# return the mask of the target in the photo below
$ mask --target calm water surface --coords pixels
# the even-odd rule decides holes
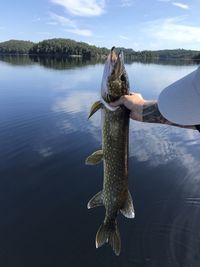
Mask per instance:
[[[87,117],[91,105],[99,96],[103,64],[83,64],[65,61],[18,59],[0,58],[0,230],[0,266],[4,267],[77,266],[87,266],[186,267],[200,267],[200,135],[196,131],[177,128],[163,125],[147,124],[131,121],[130,138],[129,182],[137,217],[131,221],[119,215],[119,226],[122,242],[122,249],[120,257],[116,257],[108,245],[96,250],[94,241],[96,232],[104,217],[104,208],[87,210],[86,206],[89,199],[102,188],[103,169],[101,164],[97,166],[85,166],[84,161],[88,155],[101,147],[100,113],[96,113],[88,122]],[[145,64],[135,62],[126,65],[132,90],[142,93],[145,99],[155,99],[164,87],[195,69],[197,65]]]

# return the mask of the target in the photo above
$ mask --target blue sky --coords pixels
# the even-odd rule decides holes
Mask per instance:
[[[35,42],[46,39],[55,38],[68,38],[89,43],[100,47],[104,46],[109,48],[113,46],[122,46],[128,48],[132,48],[137,51],[147,49],[151,50],[180,48],[200,50],[200,0],[114,0],[24,0],[0,0],[1,13],[0,20],[0,42],[12,39],[30,40]]]

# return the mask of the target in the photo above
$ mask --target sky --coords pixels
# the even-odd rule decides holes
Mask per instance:
[[[110,48],[113,46],[131,48],[137,51],[146,50],[171,49],[181,48],[185,49],[200,50],[200,0],[160,0],[28,0],[0,0],[1,13],[0,18],[0,42],[6,41],[11,39],[26,40],[37,42],[45,39],[58,38],[67,38],[88,43],[100,47],[105,47]]]

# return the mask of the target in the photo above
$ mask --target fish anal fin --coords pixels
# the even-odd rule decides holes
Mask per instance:
[[[99,192],[91,198],[87,205],[88,210],[89,209],[100,206],[103,206],[103,194],[101,190],[100,192]]]
[[[103,150],[99,150],[93,153],[89,156],[86,158],[85,164],[88,165],[94,165],[100,163],[103,158]]]
[[[123,206],[120,210],[123,215],[128,218],[134,218],[135,216],[135,212],[132,199],[130,192],[128,191],[127,197],[125,202]]]
[[[90,110],[90,112],[88,118],[88,119],[97,111],[101,108],[102,108],[102,104],[100,100],[98,101],[96,101],[92,106]]]

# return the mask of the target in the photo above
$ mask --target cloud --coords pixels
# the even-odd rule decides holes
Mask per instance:
[[[183,9],[189,9],[189,6],[185,4],[177,2],[173,2],[172,5],[176,6]]]
[[[46,32],[42,31],[40,32],[36,32],[37,34],[42,35],[51,35],[51,33],[50,32]]]
[[[126,36],[122,35],[119,36],[119,37],[124,40],[130,40],[130,38]]]
[[[196,26],[190,26],[183,23],[183,21],[184,17],[176,17],[174,18],[166,18],[168,19],[150,21],[146,23],[144,23],[144,29],[143,31],[150,36],[154,38],[155,44],[156,42],[158,46],[164,44],[165,44],[165,48],[167,46],[172,46],[183,47],[186,45],[191,45],[191,49],[195,43],[196,46],[198,42],[200,46],[200,27]]]
[[[41,18],[37,16],[36,15],[33,19],[34,22],[38,22],[41,21]]]
[[[125,7],[129,7],[133,5],[133,1],[131,0],[121,0],[120,2],[120,6]]]
[[[63,7],[70,13],[77,16],[97,16],[101,15],[104,11],[105,5],[105,0],[50,0],[55,4],[57,4],[62,6]]]
[[[48,13],[50,14],[50,19],[53,21],[49,22],[53,25],[54,23],[59,24],[62,26],[74,27],[78,27],[76,26],[76,22],[70,19],[56,14],[52,12]]]
[[[58,25],[58,24],[66,28],[65,30],[66,32],[70,32],[78,35],[85,36],[91,36],[93,32],[88,29],[83,29],[78,27],[77,22],[73,20],[56,14],[52,12],[51,11],[50,16],[51,21],[47,23],[50,25]]]
[[[59,24],[55,21],[51,21],[46,23],[49,25],[55,25]]]
[[[90,30],[86,29],[80,29],[77,28],[73,29],[69,29],[65,31],[70,32],[78,35],[85,36],[91,36],[92,34],[92,32]]]
[[[185,9],[189,9],[189,6],[186,4],[178,2],[172,2],[172,0],[158,0],[156,1],[167,3],[171,2],[171,4],[180,8]]]

